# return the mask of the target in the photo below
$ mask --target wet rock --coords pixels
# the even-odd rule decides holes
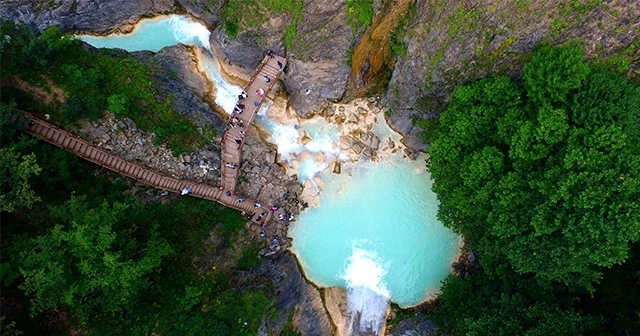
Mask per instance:
[[[307,145],[308,143],[312,141],[312,140],[309,136],[305,134],[300,140],[300,141],[303,145]]]
[[[269,164],[277,162],[276,161],[276,153],[278,152],[273,151],[269,151],[265,153],[265,162]]]
[[[303,62],[292,58],[287,65],[288,71],[285,77],[285,86],[289,95],[291,106],[298,115],[304,118],[309,118],[315,114],[319,114],[328,107],[330,103],[339,101],[342,97],[346,89],[348,77],[350,73],[350,68],[346,63],[330,62]],[[310,90],[310,94],[306,94],[307,90]]]
[[[395,326],[390,328],[387,336],[429,336],[437,334],[437,329],[432,321],[427,319],[424,315],[416,315],[402,321]]]
[[[351,147],[355,154],[361,154],[367,146],[363,143],[359,141],[354,139],[354,141],[351,146]]]
[[[417,159],[418,155],[418,152],[409,148],[405,148],[404,151],[405,155],[410,159],[413,160]]]
[[[349,336],[349,309],[347,301],[347,293],[345,289],[337,287],[331,287],[323,290],[323,296],[326,309],[333,323],[337,328],[336,335],[341,336]]]
[[[336,162],[335,163],[332,172],[335,174],[341,174],[341,163],[342,162],[338,161]]]
[[[371,140],[371,145],[370,145],[373,149],[377,150],[379,149],[380,141],[379,137],[377,136],[373,136]]]
[[[375,156],[376,155],[374,150],[370,147],[367,147],[363,150],[362,154],[369,158],[374,158]]]
[[[327,107],[324,112],[325,117],[331,117],[335,115],[336,109],[334,105],[331,105]]]

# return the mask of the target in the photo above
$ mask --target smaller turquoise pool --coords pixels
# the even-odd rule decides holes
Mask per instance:
[[[194,45],[203,46],[209,49],[209,41],[210,33],[206,26],[194,21],[187,16],[177,15],[171,15],[150,19],[146,19],[142,20],[137,24],[132,32],[128,34],[114,34],[107,36],[77,35],[77,38],[97,48],[120,48],[131,52],[146,50],[156,52],[167,46],[171,46],[181,43],[189,45]]]

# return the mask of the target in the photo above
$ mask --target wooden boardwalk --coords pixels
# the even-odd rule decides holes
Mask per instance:
[[[150,186],[180,194],[185,187],[191,189],[188,195],[217,202],[223,205],[246,213],[253,223],[261,225],[272,217],[272,212],[266,205],[258,204],[255,200],[245,199],[235,194],[238,174],[241,164],[241,150],[244,144],[244,134],[248,129],[266,96],[273,87],[286,64],[286,58],[274,55],[265,57],[254,74],[245,90],[247,97],[238,102],[246,106],[241,114],[234,113],[231,120],[238,120],[230,123],[238,126],[234,127],[228,126],[222,137],[221,187],[217,187],[185,181],[162,174],[137,164],[125,160],[103,149],[94,146],[83,140],[32,115],[24,113],[28,121],[24,131],[32,135],[39,137],[56,146],[71,152],[89,161]],[[270,78],[269,82],[265,81],[265,76]],[[263,90],[262,94],[258,95],[258,90]]]
[[[255,207],[255,201],[248,199],[238,203],[238,196],[227,196],[224,191],[217,187],[185,181],[162,174],[123,159],[100,148],[91,145],[87,142],[71,134],[26,113],[28,122],[24,131],[32,135],[39,137],[56,146],[71,152],[89,161],[145,184],[179,194],[187,186],[191,191],[188,195],[217,202],[225,206],[247,213],[255,224],[259,224],[269,219],[272,212],[265,206]]]
[[[244,91],[248,95],[245,99],[240,99],[238,103],[244,105],[242,113],[233,112],[232,118],[223,135],[222,140],[222,149],[221,186],[225,192],[235,193],[239,173],[242,149],[244,142],[245,134],[248,130],[269,91],[272,89],[283,70],[286,64],[286,59],[276,55],[266,56],[258,67]],[[264,91],[260,96],[258,90]],[[266,76],[271,80],[267,82],[265,77]]]

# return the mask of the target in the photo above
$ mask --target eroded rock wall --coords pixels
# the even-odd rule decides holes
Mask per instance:
[[[384,96],[384,103],[390,110],[389,124],[405,135],[405,144],[417,148],[424,148],[424,144],[415,135],[420,131],[412,123],[413,118],[436,117],[446,106],[450,95],[455,86],[493,74],[504,74],[518,76],[524,62],[541,42],[548,41],[551,45],[576,40],[582,44],[590,57],[601,59],[613,54],[626,54],[629,59],[639,60],[640,48],[628,50],[630,45],[640,37],[640,2],[636,0],[588,1],[562,1],[540,0],[506,1],[485,0],[463,1],[458,0],[446,1],[416,0],[414,19],[406,27],[407,32],[404,41],[407,47],[406,55],[399,56],[391,79]],[[639,64],[630,64],[628,74],[637,75]]]
[[[2,0],[0,4],[0,18],[15,21],[23,21],[38,30],[42,30],[51,25],[57,25],[62,31],[83,32],[91,32],[99,34],[115,31],[127,31],[131,29],[133,24],[142,18],[163,14],[181,12],[187,12],[201,19],[212,26],[218,23],[220,13],[225,1],[210,0],[200,4],[196,1],[187,0],[56,0]]]
[[[0,1],[0,18],[16,21],[20,20],[40,30],[52,25],[56,25],[63,31],[89,31],[99,33],[103,33],[125,25],[134,23],[142,17],[168,12],[174,10],[174,0],[141,0],[135,1],[121,0],[117,1],[97,0],[60,0],[56,1],[40,0],[18,0],[14,1]]]
[[[214,50],[221,60],[227,72],[248,78],[268,49],[287,56],[289,62],[284,79],[291,106],[297,114],[305,118],[321,112],[332,102],[338,102],[344,95],[350,73],[348,62],[348,50],[353,38],[352,30],[346,23],[345,0],[317,0],[304,2],[300,13],[283,12],[285,13],[272,12],[262,7],[249,6],[241,7],[241,11],[248,13],[240,18],[240,33],[234,38],[229,37],[222,25],[216,28],[211,39]],[[286,40],[287,30],[295,29],[295,35]]]

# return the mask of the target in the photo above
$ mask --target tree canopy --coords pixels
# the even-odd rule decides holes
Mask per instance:
[[[519,274],[535,274],[539,280],[558,281],[570,286],[590,289],[601,277],[601,268],[621,263],[628,257],[630,243],[640,239],[640,90],[627,83],[623,77],[594,69],[585,62],[582,50],[576,46],[542,47],[525,67],[522,84],[507,77],[489,78],[457,89],[447,110],[441,115],[439,130],[431,146],[429,168],[435,181],[434,189],[441,203],[438,215],[444,224],[464,236],[472,247],[486,254],[483,262],[497,270],[505,260]]]
[[[89,311],[96,309],[103,313],[118,313],[135,295],[149,284],[145,277],[161,264],[163,257],[171,253],[171,247],[154,232],[147,241],[139,241],[127,236],[128,231],[115,230],[114,226],[121,218],[127,206],[121,203],[103,204],[97,208],[88,208],[85,197],[74,197],[63,206],[52,210],[56,217],[64,219],[67,225],[56,225],[47,233],[30,240],[22,247],[20,267],[25,281],[21,287],[28,294],[33,294],[32,307],[33,312],[40,312],[47,308],[56,308],[61,305],[68,307],[79,318],[86,321]]]
[[[442,289],[443,293],[439,298],[443,304],[434,314],[436,320],[446,332],[457,335],[524,335],[529,336],[564,335],[571,336],[594,332],[602,327],[602,318],[587,315],[573,308],[575,299],[554,292],[552,287],[543,286],[529,277],[520,277],[514,274],[504,274],[499,278],[491,278],[481,272],[466,279],[452,275],[445,279]]]

